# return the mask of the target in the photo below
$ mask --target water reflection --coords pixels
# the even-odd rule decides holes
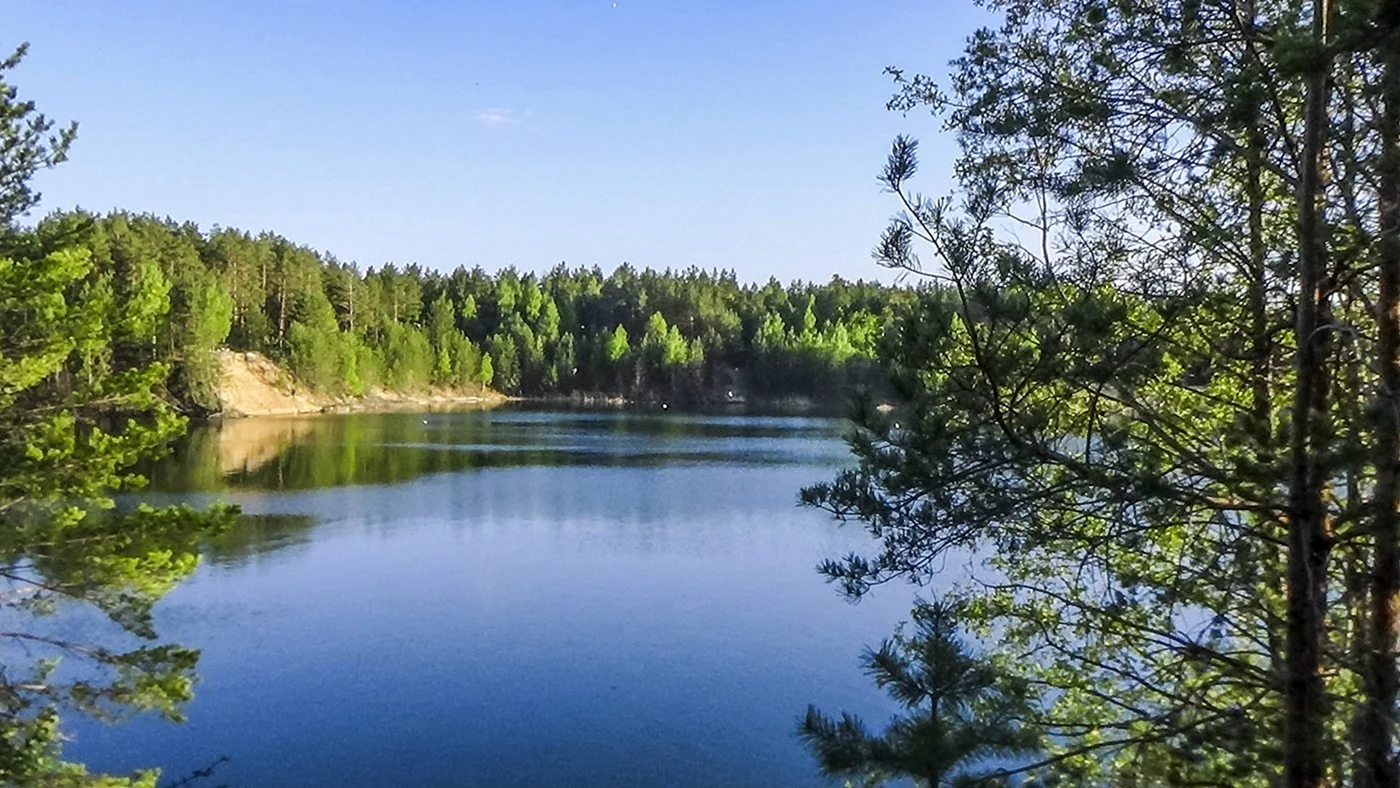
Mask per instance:
[[[72,753],[100,769],[122,771],[158,763],[176,777],[229,754],[214,782],[238,786],[522,785],[643,786],[827,785],[792,735],[796,716],[811,702],[880,719],[893,709],[858,670],[861,647],[886,635],[908,609],[908,589],[885,588],[858,606],[846,605],[813,571],[817,561],[862,545],[859,529],[837,530],[823,514],[795,507],[796,492],[847,461],[838,422],[812,419],[517,412],[363,415],[239,422],[197,431],[151,474],[160,500],[235,501],[248,514],[208,550],[205,565],[161,604],[156,623],[168,637],[202,648],[201,683],[183,726],[144,720],[120,727],[77,726]]]
[[[285,549],[310,544],[311,530],[316,523],[316,518],[309,514],[245,513],[238,517],[231,528],[206,544],[203,551],[205,559],[218,565],[237,566],[249,563],[264,555]]]
[[[156,490],[185,492],[236,489],[292,490],[406,482],[425,475],[495,468],[561,466],[640,468],[679,464],[746,464],[763,465],[832,461],[841,455],[839,444],[806,440],[832,438],[838,428],[831,420],[792,417],[678,416],[511,411],[440,414],[335,415],[234,420],[196,428],[174,449],[172,458],[146,469]]]

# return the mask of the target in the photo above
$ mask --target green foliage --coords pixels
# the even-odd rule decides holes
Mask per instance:
[[[910,302],[910,291],[834,278],[826,284],[743,286],[730,273],[636,271],[624,265],[606,277],[599,270],[557,267],[542,278],[508,268],[494,275],[460,268],[446,274],[390,265],[366,271],[271,234],[254,236],[227,228],[203,235],[195,227],[145,215],[57,213],[40,222],[33,242],[39,250],[85,249],[95,268],[87,297],[107,304],[118,330],[110,343],[84,346],[91,372],[144,362],[160,361],[169,368],[168,392],[196,413],[213,409],[214,348],[261,351],[284,363],[303,385],[331,394],[362,393],[371,386],[479,388],[485,378],[508,393],[530,395],[593,392],[686,402],[727,402],[730,390],[759,400],[797,395],[835,403],[855,388],[877,384],[873,354],[884,325]]]
[[[614,364],[621,362],[630,351],[627,330],[619,323],[608,337],[605,348],[604,357],[607,362]]]
[[[506,393],[529,395],[592,392],[696,403],[729,401],[728,391],[759,399],[798,396],[835,403],[856,388],[878,384],[874,361],[876,343],[890,319],[908,306],[912,291],[834,278],[826,284],[744,286],[727,273],[635,271],[624,265],[607,277],[596,269],[556,268],[542,278],[506,269],[494,275],[460,268],[447,274],[389,265],[367,272],[273,235],[254,236],[227,228],[202,235],[194,226],[137,214],[56,213],[40,222],[30,243],[38,250],[85,249],[95,268],[83,298],[106,304],[117,330],[111,342],[84,345],[90,373],[153,361],[169,368],[168,390],[185,408],[199,413],[213,409],[214,348],[262,351],[283,362],[303,385],[331,394],[362,393],[372,386],[478,388],[486,378]]]
[[[29,182],[36,172],[63,162],[77,133],[77,124],[73,123],[55,133],[53,121],[37,111],[33,102],[19,100],[17,87],[7,81],[6,73],[18,65],[27,52],[28,44],[24,43],[0,63],[0,143],[0,199],[0,230],[7,228],[20,216],[39,202],[40,195],[32,190]]]
[[[494,363],[490,354],[483,354],[481,358],[480,366],[475,380],[482,386],[491,386],[495,380]]]
[[[434,360],[431,377],[434,384],[453,387],[468,387],[477,384],[481,366],[480,350],[457,328],[451,299],[444,293],[432,302],[429,312],[429,334],[434,353]]]
[[[860,778],[862,785],[878,785],[894,779],[911,778],[920,786],[998,784],[997,773],[1009,759],[1022,759],[1039,751],[1038,737],[1021,723],[1029,708],[1029,687],[987,660],[971,655],[958,637],[953,606],[944,603],[919,604],[913,612],[914,633],[900,632],[866,654],[863,660],[867,675],[910,713],[894,719],[880,736],[870,734],[860,719],[846,713],[834,720],[810,706],[797,731],[817,757],[824,774]]]
[[[231,521],[232,509],[149,508],[116,511],[110,495],[144,481],[129,471],[134,462],[158,453],[185,425],[160,394],[172,370],[157,357],[164,345],[208,350],[227,331],[229,304],[198,269],[163,271],[158,262],[127,257],[134,243],[147,241],[118,220],[109,233],[81,215],[47,222],[32,231],[16,230],[7,223],[38,198],[25,185],[35,168],[60,161],[73,132],[47,137],[49,124],[27,104],[16,105],[12,87],[0,85],[0,205],[6,224],[0,232],[0,346],[0,609],[12,624],[0,636],[5,665],[0,675],[0,783],[32,785],[155,785],[155,771],[122,777],[95,775],[62,760],[63,713],[78,712],[113,721],[146,710],[174,719],[192,694],[196,651],[158,641],[151,622],[151,605],[197,566],[199,542]],[[96,609],[143,645],[127,649],[56,637],[44,617],[74,614],[83,608]],[[0,74],[16,64],[20,53],[0,66]]]
[[[384,382],[388,387],[401,390],[422,388],[430,383],[434,362],[434,353],[426,334],[414,327],[392,323],[386,327],[383,349],[385,363]]]
[[[230,512],[142,508],[123,514],[110,513],[109,491],[140,483],[125,470],[182,431],[185,424],[155,394],[167,371],[159,363],[90,377],[86,372],[93,359],[89,347],[113,341],[108,302],[66,297],[80,290],[93,272],[87,252],[68,249],[29,259],[0,259],[0,579],[7,587],[0,606],[35,616],[61,612],[72,606],[93,605],[130,633],[147,640],[156,638],[150,622],[150,605],[196,566],[198,540],[227,522]],[[49,637],[39,628],[0,634],[12,646],[0,688],[0,777],[7,781],[64,780],[78,785],[83,773],[60,762],[59,708],[106,717],[145,709],[176,716],[179,704],[190,697],[194,652],[161,644],[122,652]],[[53,670],[59,658],[87,663],[83,680],[59,679]]]
[[[1395,785],[1395,609],[1400,583],[1395,550],[1395,342],[1395,230],[1400,154],[1400,65],[1393,45],[1400,21],[1368,3],[1204,4],[1075,0],[1057,3],[991,3],[999,22],[972,35],[948,82],[896,71],[895,109],[932,108],[959,137],[956,199],[930,200],[912,190],[919,160],[913,139],[895,139],[881,180],[902,208],[875,248],[879,263],[936,283],[907,314],[883,316],[879,355],[892,372],[890,408],[863,407],[850,440],[855,465],[803,494],[804,502],[865,525],[875,542],[871,550],[824,563],[823,572],[853,597],[896,578],[930,581],[950,559],[970,562],[972,579],[952,585],[961,619],[1017,677],[1044,689],[1023,719],[1044,736],[1046,756],[1025,768],[1032,778],[1059,785]],[[766,320],[764,347],[795,343],[820,350],[821,309],[795,301],[782,328]]]
[[[299,379],[316,388],[326,388],[334,384],[336,379],[336,360],[331,353],[327,335],[299,321],[292,321],[288,330],[288,359],[291,372]]]
[[[221,286],[215,275],[201,267],[190,270],[171,291],[171,310],[174,334],[172,341],[177,350],[178,358],[174,360],[175,388],[186,400],[207,412],[217,409],[213,394],[217,371],[212,351],[224,341],[232,327],[233,303]]]

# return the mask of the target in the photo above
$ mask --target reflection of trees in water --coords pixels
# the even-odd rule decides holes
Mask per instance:
[[[241,514],[229,529],[208,541],[204,546],[203,553],[207,560],[218,565],[242,565],[262,556],[291,547],[310,543],[310,531],[316,522],[316,518],[308,514]]]
[[[493,468],[549,466],[646,467],[679,463],[743,462],[769,465],[791,462],[813,445],[792,440],[833,435],[833,423],[825,420],[660,417],[624,414],[374,414],[238,420],[194,430],[169,459],[148,469],[157,488],[171,490],[272,489],[306,489],[363,484],[395,484],[434,474]]]
[[[220,474],[226,475],[253,470],[272,460],[283,451],[314,430],[316,421],[312,418],[267,418],[231,420],[220,423],[214,430],[214,445]]]
[[[792,531],[780,525],[796,518],[810,519],[812,539],[824,545],[809,555],[811,563],[834,551],[843,552],[865,537],[862,531],[837,532],[817,527],[823,518],[816,512],[797,512],[790,492],[829,471],[814,465],[775,465],[740,469],[728,464],[695,464],[679,468],[621,469],[593,467],[520,468],[503,472],[428,476],[402,485],[315,489],[249,496],[245,505],[267,511],[312,513],[321,525],[304,533],[313,542],[353,533],[373,534],[390,540],[420,531],[434,539],[456,532],[480,544],[509,545],[533,540],[571,550],[584,543],[590,550],[604,544],[621,556],[666,552],[695,556],[738,549],[790,551]],[[290,541],[292,551],[303,549],[299,542]]]

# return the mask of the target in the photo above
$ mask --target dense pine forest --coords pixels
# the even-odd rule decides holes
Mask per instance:
[[[130,470],[184,433],[185,412],[209,410],[218,347],[264,352],[313,389],[345,395],[430,387],[696,404],[823,398],[878,384],[883,407],[862,409],[844,426],[850,465],[800,492],[799,501],[870,538],[817,568],[850,601],[910,585],[920,589],[906,625],[864,654],[864,672],[903,710],[881,729],[824,700],[794,711],[795,732],[824,772],[854,785],[983,786],[1400,787],[1400,0],[989,2],[994,25],[972,31],[947,74],[892,68],[891,111],[935,115],[954,148],[922,157],[915,137],[896,135],[878,177],[896,214],[874,247],[875,262],[921,285],[740,283],[732,273],[558,267],[546,274],[352,265],[277,237],[126,214],[59,213],[20,228],[15,220],[37,204],[28,177],[63,160],[73,139],[0,82],[0,527],[1,607],[23,623],[0,635],[0,783],[73,785],[89,775],[63,757],[59,709],[101,717],[112,708],[178,715],[193,695],[195,650],[166,644],[119,651],[49,635],[41,618],[62,601],[89,604],[143,642],[156,642],[151,606],[197,567],[203,543],[233,528],[233,508],[115,508],[113,496],[146,481]],[[344,449],[350,427],[306,427],[338,437],[265,466],[185,463],[182,474],[297,488],[462,469],[476,460],[453,453],[383,461]],[[703,671],[723,684],[745,677],[744,650],[727,642]],[[511,462],[551,463],[547,441],[510,443]],[[448,430],[414,418],[408,440],[376,442],[398,452]],[[52,669],[56,651],[91,665],[96,681]],[[953,174],[951,196],[930,198],[917,190],[943,173]],[[548,500],[568,511],[589,479]],[[632,463],[638,454],[612,436],[593,436]],[[399,492],[383,509],[412,509],[419,491]],[[547,578],[553,605],[576,572]],[[615,492],[641,498],[652,477]],[[770,549],[760,531],[747,548]]]
[[[874,380],[872,360],[883,329],[914,294],[907,289],[834,278],[826,284],[742,284],[732,272],[637,270],[624,263],[611,272],[558,265],[543,276],[508,268],[496,272],[459,267],[449,273],[391,264],[364,270],[278,236],[218,228],[206,233],[193,224],[128,213],[98,214],[61,212],[42,219],[26,241],[39,253],[79,247],[91,255],[93,270],[82,286],[82,297],[118,309],[119,338],[115,346],[92,349],[94,370],[112,371],[157,361],[170,367],[169,393],[194,412],[215,408],[210,392],[216,370],[212,351],[222,346],[266,353],[316,391],[356,396],[376,388],[409,390],[431,386],[457,388],[487,387],[521,396],[596,395],[693,404],[791,399],[834,402],[853,385]],[[123,319],[127,313],[153,315],[148,319]]]

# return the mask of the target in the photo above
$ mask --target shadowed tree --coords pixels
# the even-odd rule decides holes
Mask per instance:
[[[199,542],[231,520],[230,508],[199,512],[185,507],[116,509],[111,494],[143,483],[129,468],[138,460],[154,455],[184,429],[184,420],[159,396],[169,368],[148,360],[111,369],[106,352],[133,324],[156,325],[169,313],[170,301],[164,290],[114,309],[108,281],[94,270],[91,251],[82,248],[46,249],[33,231],[16,230],[8,221],[37,200],[24,183],[37,167],[62,161],[73,134],[45,135],[52,124],[0,82],[0,206],[4,206],[0,252],[0,620],[0,783],[7,785],[155,785],[155,771],[126,778],[95,775],[62,759],[62,713],[72,711],[114,721],[145,710],[178,720],[181,704],[191,698],[197,650],[159,641],[150,619],[153,603],[197,566]],[[52,621],[89,616],[94,609],[117,627],[104,633],[100,622],[82,628],[82,639]],[[23,55],[23,48],[0,66],[0,78]]]
[[[33,101],[19,100],[17,88],[5,80],[5,73],[15,68],[28,52],[28,43],[22,43],[0,63],[0,143],[0,227],[7,227],[39,202],[40,196],[30,185],[31,178],[37,172],[63,162],[77,133],[77,122],[55,131],[55,122],[36,110]]]
[[[824,567],[851,594],[897,577],[928,580],[949,552],[976,554],[977,581],[962,586],[975,632],[995,634],[1000,652],[1020,655],[1047,690],[1034,722],[1046,735],[1047,758],[1029,770],[1074,784],[1395,785],[1397,598],[1400,594],[1396,413],[1400,342],[1396,231],[1399,4],[1366,0],[1170,0],[990,0],[999,23],[974,32],[947,82],[895,70],[894,109],[932,108],[959,139],[956,201],[914,193],[915,144],[903,137],[894,144],[882,180],[902,209],[875,250],[881,264],[935,279],[941,285],[888,333],[881,355],[893,370],[895,413],[864,412],[853,444],[858,466],[807,493],[807,502],[865,523],[880,547]]]
[[[799,724],[799,735],[816,756],[824,774],[860,778],[867,785],[877,785],[892,779],[908,778],[925,787],[997,784],[1000,768],[1007,760],[1022,759],[1038,750],[1037,735],[1020,725],[1027,709],[1027,686],[986,660],[973,655],[959,639],[953,606],[943,602],[918,605],[913,612],[913,634],[898,633],[864,656],[864,667],[876,684],[909,711],[905,716],[896,717],[880,735],[871,734],[859,718],[844,713],[834,720],[811,706]]]

